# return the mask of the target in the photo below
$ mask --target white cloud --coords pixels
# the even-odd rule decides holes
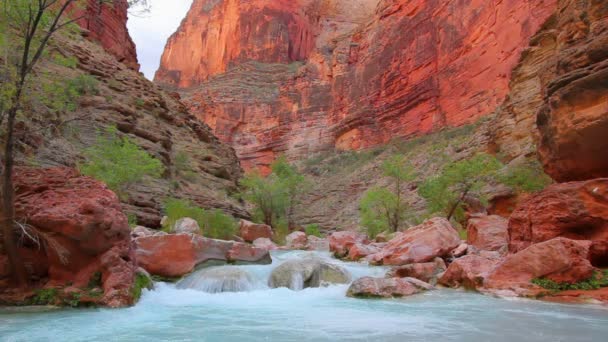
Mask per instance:
[[[193,0],[153,0],[151,3],[151,9],[150,13],[139,15],[130,14],[128,24],[130,34],[137,46],[138,59],[141,65],[141,70],[147,78],[152,79],[160,63],[160,59],[167,40],[176,30],[189,9]]]

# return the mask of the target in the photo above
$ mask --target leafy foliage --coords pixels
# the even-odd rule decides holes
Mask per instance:
[[[322,236],[319,225],[317,224],[310,224],[305,227],[305,231],[306,235],[311,236],[322,237]]]
[[[481,153],[476,155],[472,158],[448,164],[438,176],[426,180],[419,188],[419,194],[427,200],[428,209],[431,214],[441,213],[449,219],[453,217],[460,221],[464,215],[464,201],[467,196],[474,196],[483,201],[485,200],[481,193],[482,188],[496,177],[496,173],[503,165],[493,156]]]
[[[98,137],[96,144],[84,150],[84,155],[87,161],[79,167],[82,173],[93,177],[104,182],[121,197],[125,196],[125,192],[129,186],[141,181],[146,175],[155,178],[160,178],[164,169],[161,162],[132,142],[126,137],[122,138],[118,136],[116,128],[111,127],[106,130],[106,134]]]
[[[406,162],[404,155],[395,155],[384,162],[382,166],[384,176],[389,177],[392,183],[391,187],[392,191],[387,188],[372,188],[365,193],[360,203],[360,216],[362,226],[366,228],[367,233],[370,238],[375,238],[379,233],[388,231],[395,232],[401,229],[408,217],[408,210],[403,198],[403,188],[404,184],[414,179],[415,175],[413,167]]]
[[[506,185],[521,192],[534,192],[542,190],[552,182],[551,178],[545,174],[541,164],[537,160],[533,160],[508,168],[505,173],[499,176],[499,180]]]
[[[165,214],[168,218],[163,229],[169,233],[177,221],[183,218],[190,218],[196,221],[202,229],[204,236],[217,239],[230,239],[237,231],[237,222],[230,216],[217,209],[207,210],[201,208],[188,201],[172,198],[166,200],[164,204]]]
[[[245,190],[243,194],[244,198],[255,206],[254,219],[275,227],[278,221],[285,220],[289,228],[293,228],[295,224],[293,221],[293,215],[294,209],[300,199],[301,194],[304,192],[308,185],[305,178],[293,165],[289,164],[284,156],[280,156],[271,166],[272,173],[266,177],[262,176],[257,170],[247,175],[241,182]]]
[[[595,290],[604,287],[608,287],[608,270],[605,270],[601,272],[596,271],[592,277],[586,280],[577,283],[557,282],[550,279],[544,278],[537,278],[530,281],[534,284],[544,288],[553,292],[565,291],[570,290]]]
[[[143,289],[147,289],[151,288],[152,284],[152,283],[151,279],[146,276],[142,274],[138,273],[136,276],[134,284],[132,290],[133,297],[135,302],[137,302],[141,297],[143,290]]]

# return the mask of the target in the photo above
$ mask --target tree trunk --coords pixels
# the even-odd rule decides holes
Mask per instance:
[[[461,202],[464,200],[471,188],[471,186],[467,186],[467,187],[461,196],[457,201],[451,208],[449,214],[448,212],[447,220],[450,221],[456,210]]]
[[[23,287],[27,286],[27,274],[23,262],[19,256],[15,238],[14,227],[15,212],[14,211],[14,187],[12,179],[13,167],[14,159],[13,155],[14,145],[14,126],[18,107],[15,106],[8,111],[7,133],[4,156],[4,165],[2,185],[2,212],[3,216],[1,221],[3,240],[5,251],[8,257],[11,269],[14,279],[19,286]]]

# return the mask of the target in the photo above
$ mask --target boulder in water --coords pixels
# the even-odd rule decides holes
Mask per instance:
[[[360,233],[352,231],[340,231],[332,234],[328,237],[330,250],[337,258],[342,258],[348,255],[350,249],[353,245],[358,243],[367,244],[368,242],[366,236]]]
[[[363,277],[352,283],[347,292],[347,296],[351,297],[370,298],[380,298],[403,297],[413,295],[424,291],[434,289],[431,285],[413,278],[385,278]]]
[[[267,251],[276,250],[278,249],[278,246],[271,240],[267,238],[259,238],[254,241],[253,242],[253,246]]]
[[[446,271],[439,280],[439,284],[454,288],[462,287],[471,290],[476,290],[482,287],[486,278],[500,260],[492,259],[477,255],[467,255],[452,262]]]
[[[184,289],[193,289],[209,293],[234,292],[240,292],[249,291],[255,288],[255,279],[249,272],[241,268],[233,266],[220,266],[218,267],[212,267],[200,270],[185,278],[177,284],[177,288]]]
[[[286,236],[286,247],[289,249],[307,249],[307,245],[308,241],[307,235],[303,232],[298,231],[294,232],[293,232]]]
[[[299,290],[310,287],[316,287],[325,286],[331,284],[344,284],[350,282],[351,277],[348,271],[341,267],[315,258],[304,258],[306,259],[291,260],[287,261],[276,268],[272,271],[269,282],[269,286],[273,288],[286,287],[295,290]]]
[[[446,265],[442,258],[436,258],[433,262],[409,264],[409,265],[394,267],[387,273],[386,277],[389,278],[397,277],[402,278],[409,277],[418,279],[425,282],[435,284],[437,281],[438,275],[446,271]]]

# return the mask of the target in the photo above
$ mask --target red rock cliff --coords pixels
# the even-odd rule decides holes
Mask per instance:
[[[139,70],[139,66],[137,58],[136,47],[130,36],[126,25],[128,18],[128,4],[127,0],[117,0],[103,3],[99,0],[88,0],[84,10],[77,10],[72,14],[76,17],[83,17],[78,22],[81,27],[87,30],[90,38],[99,42],[106,50],[117,58],[121,62],[135,70]]]
[[[467,124],[493,112],[508,93],[511,74],[529,40],[556,9],[556,0],[463,1],[347,0],[251,1],[245,3],[233,0],[197,0],[179,29],[168,42],[156,80],[162,84],[181,88],[188,103],[198,117],[210,125],[221,139],[233,145],[245,167],[268,165],[276,154],[285,152],[293,159],[330,148],[359,149],[388,142],[391,138],[415,136],[445,127]]]

